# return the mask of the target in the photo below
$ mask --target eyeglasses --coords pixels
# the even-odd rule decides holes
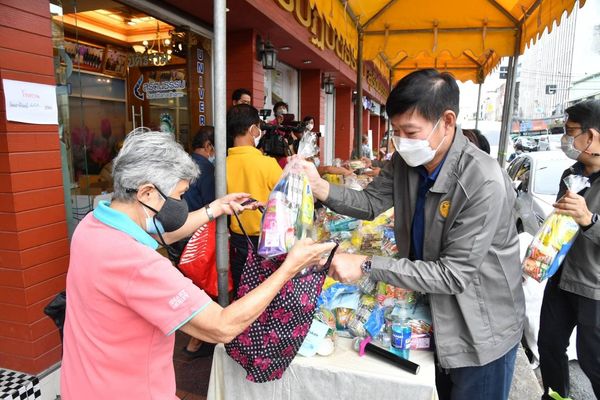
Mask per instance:
[[[587,132],[587,128],[579,127],[569,127],[565,126],[564,129],[565,133],[569,136],[571,136],[575,138],[585,133],[586,130]],[[581,132],[580,134],[576,134],[574,133],[578,131],[582,131]]]

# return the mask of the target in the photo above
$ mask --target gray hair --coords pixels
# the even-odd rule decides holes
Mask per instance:
[[[124,201],[131,201],[135,198],[135,194],[132,190],[137,190],[139,186],[150,183],[159,188],[165,195],[169,195],[181,180],[193,180],[199,175],[199,168],[179,143],[176,142],[172,134],[168,132],[151,131],[147,128],[137,128],[128,134],[120,151],[113,163],[114,194],[112,199]]]

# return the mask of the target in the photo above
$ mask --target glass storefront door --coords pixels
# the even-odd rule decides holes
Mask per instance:
[[[176,26],[155,16],[138,11],[123,2],[86,0],[51,0],[52,25],[55,72],[59,113],[59,127],[62,150],[65,197],[70,234],[76,225],[94,206],[98,200],[109,197],[112,190],[112,161],[118,152],[127,133],[138,127],[171,132],[183,146],[189,149],[194,134],[200,126],[212,124],[211,40],[184,27]]]

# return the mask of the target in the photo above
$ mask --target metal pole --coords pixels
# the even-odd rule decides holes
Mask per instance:
[[[476,118],[475,125],[475,129],[478,129],[479,117],[480,113],[480,109],[481,93],[482,85],[480,82],[478,90],[477,107]]]
[[[507,154],[506,155],[507,147],[507,140],[510,122],[512,120],[511,115],[510,107],[512,107],[512,103],[511,99],[513,96],[512,83],[514,79],[513,73],[514,65],[514,57],[509,57],[509,62],[507,74],[507,80],[505,88],[503,107],[501,127],[499,142],[499,147],[497,159],[501,167],[504,167]]]
[[[519,44],[520,40],[517,40],[515,55],[509,58],[508,75],[507,84],[505,90],[504,103],[498,153],[497,159],[501,167],[504,167],[506,159],[508,143],[510,130],[512,126],[514,101],[516,82],[516,69],[519,53]],[[520,39],[520,34],[517,38]]]
[[[214,89],[215,107],[214,116],[216,164],[215,168],[216,194],[217,199],[227,194],[226,193],[226,106],[226,0],[214,0],[214,60],[215,66]],[[217,219],[216,250],[216,256],[218,276],[218,301],[221,306],[225,306],[229,304],[228,279],[229,268],[227,218],[223,216]]]
[[[387,114],[387,107],[386,110],[386,114],[387,118],[386,123],[386,130],[385,134],[386,140],[386,158],[389,151],[389,143],[391,139],[390,133],[391,127],[391,119],[389,114]],[[393,89],[393,70],[389,68],[389,91],[391,95],[391,93]]]
[[[354,142],[355,150],[354,152],[358,158],[362,158],[362,127],[363,121],[362,108],[363,86],[362,88],[363,65],[363,42],[364,34],[363,30],[359,26],[358,31],[358,40],[357,63],[357,91],[355,105],[355,117]]]

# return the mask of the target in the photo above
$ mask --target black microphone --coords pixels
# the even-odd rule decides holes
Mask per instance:
[[[360,356],[362,356],[366,353],[372,354],[378,357],[389,361],[400,368],[416,375],[420,369],[420,365],[399,356],[393,353],[371,343],[371,338],[369,337],[362,339],[358,337],[353,340],[353,346],[354,350],[358,351]]]

